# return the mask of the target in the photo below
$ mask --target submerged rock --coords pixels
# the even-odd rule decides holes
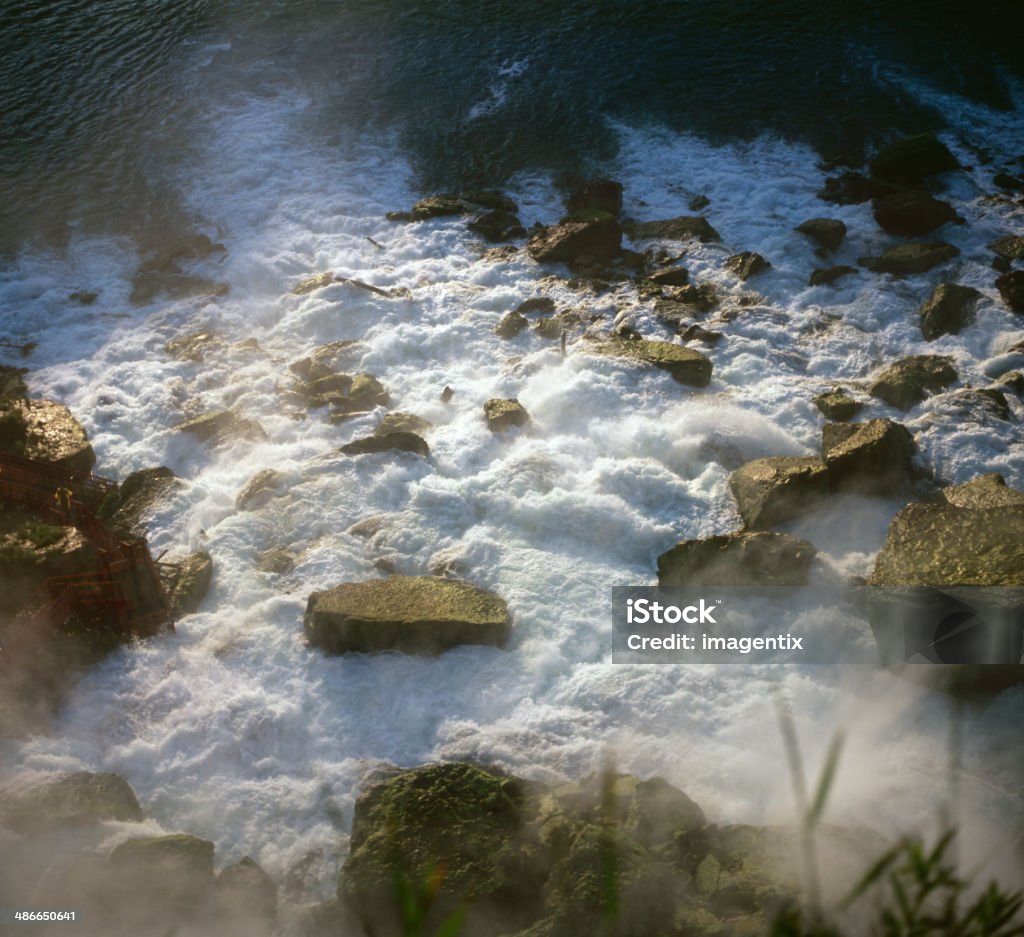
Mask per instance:
[[[611,218],[602,218],[594,221],[572,221],[552,226],[532,236],[526,246],[530,254],[536,261],[543,263],[556,262],[572,262],[584,256],[601,260],[613,258],[620,251],[622,231],[617,221]]]
[[[828,424],[823,433],[822,454],[827,468],[831,486],[837,490],[862,494],[891,495],[908,485],[913,477],[912,461],[915,449],[912,435],[905,427],[887,419],[875,419],[861,424]]]
[[[722,535],[700,540],[687,540],[658,557],[659,586],[803,586],[807,584],[811,563],[817,551],[809,542],[783,533],[757,531]]]
[[[863,407],[863,403],[856,400],[840,387],[834,387],[831,391],[816,396],[812,401],[819,410],[830,420],[843,422],[852,419]]]
[[[203,362],[205,358],[206,353],[221,346],[221,339],[212,331],[198,331],[181,336],[166,343],[165,350],[171,357],[184,361]]]
[[[873,176],[894,184],[911,186],[918,185],[928,176],[958,169],[959,165],[949,149],[931,133],[924,133],[899,140],[882,149],[868,163]]]
[[[217,445],[240,439],[255,441],[268,439],[266,433],[258,422],[242,418],[230,410],[220,410],[208,412],[174,425],[174,429],[196,436],[199,440]]]
[[[909,275],[923,273],[959,255],[960,250],[944,241],[904,243],[888,250],[877,258],[862,258],[859,263],[874,272],[898,275]]]
[[[509,399],[490,399],[484,405],[484,415],[489,429],[493,432],[524,425],[529,421],[529,415],[516,398]]]
[[[583,182],[576,187],[569,197],[567,205],[570,214],[576,215],[584,212],[599,211],[615,216],[621,212],[623,187],[619,182],[607,179],[591,179]]]
[[[529,320],[517,310],[506,314],[495,328],[495,332],[500,338],[510,339],[515,337],[529,327]]]
[[[337,283],[338,281],[333,271],[326,271],[317,274],[311,275],[301,280],[292,288],[291,293],[294,295],[307,295],[315,291]]]
[[[1024,313],[1024,270],[1014,270],[997,277],[996,286],[1003,300],[1009,308],[1018,313]]]
[[[283,485],[285,478],[284,473],[271,469],[264,469],[254,475],[246,484],[236,498],[235,504],[236,510],[242,511],[249,510],[261,506],[272,498],[279,497],[284,494]]]
[[[33,782],[31,786],[11,787],[4,790],[0,802],[0,825],[21,833],[38,834],[62,828],[110,821],[137,822],[143,820],[143,814],[133,789],[123,777],[110,773],[75,772],[70,774]]]
[[[839,265],[827,268],[818,268],[812,271],[809,281],[809,285],[813,286],[824,285],[831,285],[840,278],[853,273],[857,273],[857,269],[848,265]]]
[[[200,550],[181,559],[166,561],[177,567],[166,589],[168,599],[173,617],[177,618],[196,612],[204,599],[212,583],[214,563],[208,551]]]
[[[825,464],[817,457],[775,457],[752,460],[731,474],[729,486],[747,528],[753,530],[765,530],[816,508],[829,490],[829,480]]]
[[[516,215],[504,210],[494,210],[486,213],[478,217],[467,225],[468,229],[482,236],[489,241],[495,243],[525,236],[526,231],[520,220]]]
[[[982,294],[976,289],[948,283],[943,283],[936,286],[931,295],[919,309],[921,329],[925,339],[931,341],[945,334],[957,334],[974,320],[974,309]]]
[[[795,230],[809,237],[827,250],[833,252],[839,248],[847,233],[847,226],[841,220],[825,218],[812,218],[800,224]]]
[[[688,347],[668,342],[658,341],[613,339],[602,342],[594,349],[600,354],[631,359],[655,366],[668,372],[677,382],[691,386],[704,387],[710,383],[712,371],[712,363],[706,356]]]
[[[741,280],[745,281],[751,276],[770,268],[771,264],[761,255],[755,252],[745,251],[727,258],[723,266],[738,276]]]
[[[908,410],[915,404],[925,399],[928,394],[938,392],[956,381],[958,378],[950,357],[933,355],[919,355],[905,358],[891,364],[878,374],[869,389],[871,394],[904,411]]]
[[[875,200],[872,207],[875,220],[882,229],[891,234],[906,237],[922,236],[959,217],[951,205],[947,202],[936,199],[928,193],[920,190],[909,190],[904,192],[894,193]]]
[[[697,239],[703,242],[720,241],[721,237],[704,216],[679,216],[675,218],[660,221],[630,222],[623,226],[631,238],[640,240],[644,239],[687,240]]]
[[[504,645],[510,635],[511,622],[506,602],[495,594],[463,582],[429,577],[394,576],[387,579],[342,584],[331,590],[312,593],[308,600],[303,627],[309,642],[330,654],[395,650],[413,654],[433,655],[463,644]]]
[[[341,452],[348,455],[357,455],[377,453],[389,451],[401,451],[410,452],[425,457],[429,457],[429,447],[425,440],[415,432],[407,431],[390,431],[355,440],[340,447]]]
[[[431,428],[432,424],[427,420],[414,414],[397,411],[385,415],[375,430],[375,435],[384,435],[396,432],[408,432],[422,434]]]

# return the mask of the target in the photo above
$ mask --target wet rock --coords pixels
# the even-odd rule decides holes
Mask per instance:
[[[430,421],[413,414],[398,411],[385,415],[375,431],[375,435],[383,435],[395,432],[408,432],[422,434],[432,427]]]
[[[28,391],[23,379],[24,375],[28,373],[28,369],[0,365],[0,406],[9,401],[26,398]]]
[[[591,221],[572,221],[552,226],[532,236],[528,243],[527,248],[532,258],[540,263],[561,262],[571,262],[584,255],[599,260],[611,259],[620,251],[622,230],[615,219],[603,219]]]
[[[223,869],[216,879],[215,886],[219,913],[228,919],[227,928],[232,929],[237,928],[254,937],[261,935],[268,937],[272,933],[277,913],[277,887],[267,873],[251,858],[247,856],[239,861]]]
[[[998,277],[996,281],[996,286],[1003,300],[1009,308],[1018,313],[1024,313],[1024,270],[1013,270]]]
[[[456,392],[448,385],[446,385],[439,396],[442,403],[449,403]]]
[[[667,298],[655,301],[654,312],[659,319],[668,324],[677,326],[696,314],[704,314],[713,310],[718,304],[719,300],[717,292],[712,284],[690,285],[662,291]]]
[[[319,364],[314,364],[309,371],[309,378],[298,386],[298,392],[308,407],[313,408],[332,406],[335,413],[350,414],[369,411],[379,406],[389,406],[390,396],[377,378],[365,372],[354,376],[335,372]]]
[[[870,179],[859,173],[848,171],[839,176],[827,178],[824,187],[817,193],[817,197],[825,201],[842,205],[859,204],[874,198],[898,191],[899,187],[878,179]]]
[[[839,248],[847,233],[847,226],[841,220],[826,218],[812,218],[800,224],[795,230],[809,237],[830,252],[834,252]]]
[[[659,286],[686,286],[688,283],[689,273],[687,269],[682,267],[666,267],[657,269],[645,274],[643,278]]]
[[[1024,373],[1017,370],[1003,373],[995,382],[999,386],[1008,388],[1018,395],[1024,394]]]
[[[468,229],[482,236],[488,241],[497,243],[525,236],[526,232],[519,218],[515,215],[506,211],[498,210],[485,213],[467,225]]]
[[[957,334],[965,327],[974,321],[974,312],[976,304],[982,294],[976,289],[948,283],[937,285],[929,297],[919,310],[921,328],[924,339],[931,341],[945,334]]]
[[[736,533],[683,542],[658,557],[659,586],[802,586],[807,584],[811,563],[817,550],[808,542],[783,533],[757,531]]]
[[[461,197],[463,201],[496,211],[501,211],[514,214],[519,210],[516,202],[500,191],[492,190],[472,190],[462,193]]]
[[[958,256],[961,252],[955,246],[939,241],[901,244],[888,250],[879,257],[861,258],[859,262],[868,269],[880,273],[888,273],[898,275],[911,275],[925,272]]]
[[[173,429],[193,435],[201,441],[217,445],[241,439],[255,441],[268,439],[266,433],[258,422],[241,418],[229,409],[209,412],[174,425]]]
[[[425,457],[429,457],[429,447],[425,440],[415,432],[405,431],[392,431],[355,440],[340,447],[340,451],[347,455],[358,455],[394,451],[410,452]]]
[[[947,223],[958,219],[958,215],[949,203],[936,199],[926,192],[919,190],[910,190],[905,192],[896,193],[874,200],[873,207],[874,218],[880,227],[888,233],[899,236],[910,237],[925,235]]]
[[[529,320],[518,312],[514,311],[506,314],[495,328],[495,332],[500,338],[510,339],[515,337],[525,329],[529,327]]]
[[[524,315],[537,312],[547,315],[553,314],[556,310],[556,304],[554,300],[549,297],[539,296],[541,297],[533,297],[522,302],[516,307],[515,312]]]
[[[631,222],[624,225],[625,232],[635,240],[652,239],[675,240],[681,241],[697,239],[702,242],[721,241],[720,235],[704,216],[681,216],[661,221]]]
[[[573,215],[594,211],[605,212],[615,217],[621,212],[623,187],[619,182],[607,179],[594,179],[585,181],[575,188],[568,200],[568,211]]]
[[[561,315],[552,317],[540,317],[535,324],[534,329],[542,338],[553,340],[557,339],[562,335],[565,325],[563,318]]]
[[[330,590],[310,594],[304,620],[305,633],[310,643],[331,654],[396,650],[412,654],[433,655],[463,644],[504,645],[510,634],[511,622],[506,603],[497,595],[464,582],[430,577],[395,576],[387,579],[342,584]]]
[[[819,410],[830,420],[843,422],[852,419],[863,407],[863,403],[856,400],[840,387],[834,387],[831,391],[817,396],[812,401]]]
[[[731,256],[724,261],[724,266],[744,281],[753,275],[770,268],[771,264],[761,255],[755,252],[746,251]]]
[[[1002,475],[998,473],[992,473],[980,476],[966,483],[943,488],[941,493],[944,500],[955,507],[969,509],[981,509],[1024,506],[1024,492],[1008,487]]]
[[[919,355],[905,358],[895,362],[878,374],[869,389],[870,394],[883,400],[893,406],[905,411],[926,398],[929,394],[938,392],[956,381],[958,377],[950,357],[933,355]]]
[[[913,475],[912,461],[915,449],[913,438],[905,427],[887,419],[876,419],[858,424],[829,424],[824,428],[822,452],[831,485],[835,490],[874,495],[889,495],[897,493],[912,482]]]
[[[516,398],[510,399],[490,399],[484,405],[484,415],[489,429],[493,432],[505,430],[514,427],[525,425],[529,420],[529,415]]]
[[[214,843],[186,834],[129,839],[118,845],[111,853],[107,863],[111,871],[119,877],[118,887],[124,889],[123,895],[143,896],[150,912],[166,913],[169,908],[184,911],[199,909],[205,905],[213,885]]]
[[[166,561],[177,567],[170,582],[166,586],[167,595],[173,617],[177,618],[196,612],[207,594],[212,583],[214,565],[211,555],[206,551],[200,550],[181,559],[173,559]]]
[[[220,346],[221,342],[215,333],[208,331],[197,331],[169,341],[165,346],[166,353],[175,359],[199,362],[204,361],[206,353]]]
[[[961,413],[961,419],[970,420],[984,420],[988,415],[1007,422],[1012,420],[1012,413],[1004,391],[997,388],[964,388],[945,395],[943,400]]]
[[[706,196],[701,194],[696,196],[689,201],[687,207],[692,211],[699,212],[706,208],[710,205],[710,199]]]
[[[702,809],[682,791],[676,788],[660,777],[634,783],[623,823],[623,830],[650,850],[673,844],[678,835],[700,830],[706,825],[707,821]]]
[[[110,821],[137,822],[143,820],[143,814],[133,790],[125,779],[116,774],[104,773],[76,772],[69,774],[4,789],[0,802],[0,825],[20,833],[36,835],[58,829]]]
[[[765,530],[816,508],[829,491],[829,477],[824,463],[816,457],[774,457],[755,460],[744,465],[730,475],[729,486],[747,528],[751,530]]]
[[[856,273],[857,269],[848,265],[838,265],[827,268],[817,268],[812,271],[809,281],[809,286],[827,285],[831,285],[836,282],[840,278],[850,274]]]
[[[876,178],[899,185],[916,186],[929,176],[958,169],[959,165],[949,149],[930,132],[901,139],[880,150],[869,162],[870,171]]]
[[[442,194],[421,199],[415,203],[409,213],[413,221],[419,221],[462,214],[467,212],[469,208],[465,202],[457,196],[448,194]]]
[[[272,498],[279,497],[286,493],[284,489],[285,474],[273,469],[264,469],[252,476],[237,497],[235,503],[236,510],[241,511],[250,510],[260,507]]]
[[[1016,191],[1024,189],[1024,179],[1009,174],[1004,172],[999,172],[993,178],[993,183],[1000,188]]]
[[[68,299],[81,305],[86,306],[93,305],[100,294],[95,291],[77,290],[69,294]]]
[[[712,363],[706,356],[688,347],[669,342],[655,341],[632,341],[621,339],[611,339],[597,345],[595,349],[599,354],[632,359],[660,368],[668,372],[677,382],[691,386],[704,387],[710,383],[712,371]]]
[[[338,281],[333,271],[327,271],[309,276],[299,281],[291,290],[292,295],[307,295],[315,291],[337,283]]]
[[[706,329],[696,324],[692,324],[680,329],[677,333],[682,341],[686,342],[693,341],[700,341],[709,344],[718,344],[724,336],[723,333]]]
[[[71,471],[89,473],[95,464],[96,457],[84,429],[64,405],[48,400],[32,400],[10,399],[0,404],[0,449],[33,459],[55,463]]]
[[[989,249],[1005,260],[1009,261],[1020,260],[1024,260],[1024,236],[1008,235],[994,241],[987,245]]]
[[[180,482],[171,469],[162,466],[140,470],[127,476],[120,486],[116,505],[110,515],[111,525],[125,530],[137,531],[144,521],[160,503],[177,487]]]
[[[265,551],[257,557],[256,568],[262,572],[273,574],[286,574],[294,569],[296,558],[294,554],[284,548],[278,547]]]

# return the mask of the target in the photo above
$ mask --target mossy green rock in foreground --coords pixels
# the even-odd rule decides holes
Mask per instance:
[[[416,654],[432,655],[462,644],[504,645],[509,635],[511,625],[507,604],[499,596],[465,582],[429,577],[396,576],[392,578],[342,584],[333,589],[310,594],[304,618],[305,633],[311,643],[331,654],[393,650]]]
[[[712,362],[706,356],[690,348],[669,342],[638,340],[613,339],[596,346],[596,350],[603,355],[628,358],[658,367],[666,371],[678,382],[688,385],[702,387],[710,382],[712,370]]]

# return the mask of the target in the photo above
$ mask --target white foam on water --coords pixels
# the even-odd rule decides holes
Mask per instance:
[[[642,220],[688,214],[687,201],[703,193],[724,243],[685,246],[691,277],[717,286],[728,314],[710,388],[693,392],[664,374],[570,345],[567,356],[531,331],[506,342],[493,331],[504,312],[535,294],[612,318],[632,301],[623,289],[598,298],[575,292],[521,255],[495,263],[458,219],[393,226],[382,217],[419,197],[398,143],[388,136],[332,150],[303,143],[306,98],[284,95],[217,104],[197,135],[206,156],[178,180],[204,229],[227,246],[227,257],[197,265],[197,271],[231,284],[224,298],[129,304],[130,280],[138,259],[130,244],[78,239],[66,257],[27,252],[2,276],[0,294],[13,340],[40,342],[31,359],[31,391],[67,402],[91,432],[101,473],[119,477],[147,465],[168,464],[187,481],[152,519],[153,552],[209,549],[217,565],[211,594],[175,632],[119,651],[84,676],[61,712],[54,735],[5,746],[10,771],[109,770],[125,775],[155,823],[215,840],[219,866],[250,853],[278,880],[303,867],[308,897],[331,895],[358,792],[379,764],[474,758],[545,780],[576,778],[609,764],[643,775],[662,774],[687,791],[718,822],[786,822],[793,807],[773,702],[779,691],[791,700],[809,766],[820,765],[833,730],[845,728],[849,740],[829,816],[890,831],[930,821],[945,800],[947,704],[939,695],[871,669],[621,666],[610,664],[610,586],[654,583],[656,557],[680,539],[736,530],[740,522],[727,489],[728,471],[749,458],[816,451],[822,419],[809,400],[838,380],[861,392],[872,369],[903,354],[952,353],[964,382],[984,383],[1017,326],[995,293],[983,243],[1003,232],[1013,212],[978,208],[968,225],[941,232],[963,252],[946,270],[901,280],[860,271],[829,288],[805,286],[818,258],[794,226],[815,215],[842,218],[851,231],[831,263],[850,263],[895,242],[876,228],[867,205],[834,207],[814,197],[824,180],[811,150],[775,139],[722,147],[666,131],[620,127],[621,155],[607,171],[625,184],[627,214]],[[303,640],[301,619],[309,592],[374,575],[380,558],[413,575],[450,562],[509,601],[516,625],[509,649],[460,648],[433,660],[396,655],[325,657]],[[341,456],[334,448],[373,429],[382,411],[336,425],[283,399],[289,363],[333,341],[354,341],[343,367],[377,374],[398,408],[430,419],[430,455]],[[862,415],[903,419],[919,437],[924,458],[951,482],[995,469],[1024,486],[1021,434],[1015,424],[969,423],[932,401],[906,416],[871,400]],[[1024,808],[1013,774],[1024,695],[1017,689],[969,718],[963,809],[982,826],[1021,826]],[[821,577],[866,572],[898,502],[842,498],[826,512],[792,526],[822,549]],[[941,275],[983,289],[977,323],[960,336],[925,344],[916,325],[916,307]],[[270,439],[212,450],[172,429],[184,416],[224,406],[262,423]],[[551,179],[523,175],[510,189],[525,222],[558,220],[563,205]],[[299,297],[289,292],[301,278],[327,269],[383,288],[407,287],[412,299],[388,299],[342,283]],[[522,431],[490,434],[481,407],[491,397],[518,397],[534,418]],[[284,495],[246,512],[234,500],[252,474],[268,467],[284,473]],[[169,338],[210,328],[223,340],[201,363],[176,361],[163,350]],[[773,269],[743,285],[721,263],[738,250],[757,250]],[[280,546],[296,556],[291,573],[259,572],[258,555]],[[961,212],[980,202],[985,180],[966,176],[953,183]],[[624,309],[653,337],[669,337],[646,304]],[[369,538],[346,533],[355,520],[381,514],[381,528]],[[96,306],[83,308],[66,299],[76,288],[100,291]],[[827,635],[839,619],[824,611],[810,626]],[[233,346],[256,337],[259,352]]]

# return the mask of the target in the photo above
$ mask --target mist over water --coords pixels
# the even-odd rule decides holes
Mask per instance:
[[[332,894],[358,792],[380,764],[475,758],[539,780],[576,779],[614,760],[619,770],[668,777],[719,822],[789,822],[793,811],[772,700],[780,690],[791,700],[809,766],[817,766],[837,726],[849,735],[829,818],[890,832],[933,823],[948,800],[948,700],[911,683],[860,668],[618,667],[610,663],[611,586],[653,583],[655,557],[681,539],[731,531],[741,524],[725,484],[736,460],[816,451],[822,422],[810,398],[906,353],[952,354],[964,385],[983,383],[1024,360],[1007,352],[1020,329],[995,292],[985,243],[1021,226],[1021,207],[985,199],[996,169],[1024,153],[1021,75],[1002,31],[981,29],[1010,5],[952,13],[941,4],[891,5],[732,4],[726,19],[715,4],[591,4],[584,12],[490,2],[469,18],[460,4],[153,3],[126,6],[6,4],[0,46],[3,243],[0,308],[4,340],[39,343],[27,364],[31,393],[64,401],[87,427],[105,476],[164,463],[188,481],[157,513],[149,530],[153,554],[209,549],[218,565],[210,596],[174,633],[118,652],[81,679],[48,736],[0,744],[4,773],[18,777],[59,770],[117,771],[130,781],[154,827],[212,838],[220,866],[248,854],[307,899]],[[439,186],[503,185],[526,225],[560,218],[567,177],[601,172],[624,183],[627,217],[673,218],[701,193],[724,244],[691,245],[684,261],[695,281],[714,283],[734,310],[707,391],[686,391],[664,374],[525,334],[509,343],[493,335],[502,314],[538,292],[613,320],[626,305],[625,292],[580,296],[522,256],[494,263],[459,220],[394,226],[383,218]],[[833,262],[849,264],[890,244],[865,205],[838,207],[819,202],[821,156],[858,155],[880,139],[932,126],[972,173],[952,177],[947,195],[968,223],[941,233],[961,250],[955,281],[983,290],[977,324],[959,336],[923,343],[914,312],[934,280],[855,274],[833,288],[805,286],[817,258],[793,227],[810,216],[841,217],[851,232]],[[309,592],[377,574],[381,558],[412,575],[452,562],[508,600],[516,625],[508,651],[463,647],[431,660],[392,655],[327,658],[305,644],[300,623]],[[373,431],[380,413],[337,426],[287,403],[288,364],[328,341],[352,341],[342,369],[375,373],[400,409],[429,419],[431,458],[338,455],[335,447]],[[1008,870],[1024,820],[1019,784],[1024,694],[1018,689],[967,715],[961,801],[977,850]],[[994,470],[1024,487],[1024,440],[1019,425],[926,402],[904,420],[938,477],[954,483]],[[822,581],[867,573],[900,501],[846,497],[786,528],[816,543]],[[196,264],[195,272],[230,284],[227,297],[131,304],[131,279],[143,254],[196,229],[225,244],[227,255]],[[270,440],[213,450],[170,428],[185,416],[225,406],[262,423]],[[479,416],[486,398],[518,396],[534,422],[514,436],[490,435]],[[289,292],[302,277],[325,270],[412,292],[412,299],[385,299],[340,283],[302,297]],[[284,472],[287,494],[254,511],[236,511],[235,496],[262,468]],[[203,328],[223,339],[202,364],[171,359],[165,342]],[[745,288],[721,264],[737,250],[760,251],[774,266]],[[868,631],[844,611],[822,610],[820,633]],[[297,556],[291,573],[259,572],[258,557],[277,547]],[[670,335],[643,304],[626,314],[650,338]],[[381,515],[380,529],[366,539],[346,533],[356,520]],[[100,294],[90,308],[68,301],[76,289]],[[136,832],[113,824],[105,849]],[[875,401],[863,416],[899,416]],[[749,287],[765,301],[740,309]]]

